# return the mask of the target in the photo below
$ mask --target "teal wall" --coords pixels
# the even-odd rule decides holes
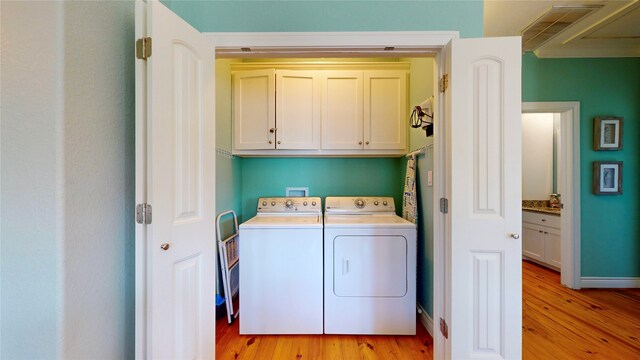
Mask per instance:
[[[245,219],[255,216],[258,198],[268,196],[285,196],[285,187],[309,187],[310,196],[348,196],[352,195],[371,196],[394,195],[396,208],[400,209],[402,204],[401,194],[403,185],[399,177],[402,161],[398,158],[243,158],[242,163],[242,212]]]
[[[286,32],[309,31],[421,31],[426,30],[439,31],[459,31],[462,37],[483,37],[483,21],[484,8],[483,1],[474,0],[470,1],[331,1],[190,1],[172,0],[163,2],[176,13],[202,32]]]
[[[523,101],[580,101],[580,136],[581,216],[581,228],[582,276],[605,277],[640,277],[640,171],[640,58],[584,59],[538,59],[532,53],[523,56]],[[624,116],[623,150],[619,151],[592,151],[593,118],[600,115]],[[623,195],[592,195],[592,162],[601,160],[614,160],[623,161]]]

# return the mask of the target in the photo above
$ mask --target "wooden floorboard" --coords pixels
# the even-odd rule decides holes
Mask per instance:
[[[560,286],[559,273],[525,261],[523,265],[523,359],[530,360],[588,359],[625,360],[640,360],[640,289],[588,289],[576,291]],[[433,340],[426,330],[418,323],[418,334],[414,336],[324,335],[239,336],[239,320],[228,326],[225,318],[217,320],[216,345],[216,359],[310,360],[409,359],[433,359]]]
[[[575,291],[561,286],[559,273],[526,261],[523,264],[523,359],[618,359],[631,360],[640,358],[640,289],[587,289]]]
[[[361,360],[375,359],[377,360],[396,359],[400,360],[433,359],[433,342],[431,337],[421,324],[417,323],[417,332],[416,336],[348,335],[269,335],[264,336],[250,335],[239,335],[239,319],[229,326],[225,317],[217,320],[216,343],[216,359],[241,359],[252,360],[256,359],[267,360],[277,359],[312,360]]]

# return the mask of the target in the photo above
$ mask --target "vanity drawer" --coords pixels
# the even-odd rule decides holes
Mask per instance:
[[[557,215],[551,215],[533,212],[527,211],[522,211],[522,221],[525,222],[545,226],[557,228],[561,228],[561,217]]]

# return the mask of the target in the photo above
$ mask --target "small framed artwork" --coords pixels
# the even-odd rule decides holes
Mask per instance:
[[[620,161],[602,161],[593,163],[593,193],[601,195],[604,194],[622,194],[622,173],[623,163]]]
[[[623,117],[594,117],[594,137],[593,150],[620,150],[622,147],[622,140],[623,130],[622,132],[623,121]]]

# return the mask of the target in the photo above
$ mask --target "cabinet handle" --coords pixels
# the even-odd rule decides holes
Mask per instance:
[[[520,237],[520,235],[516,233],[511,233],[513,234],[509,234],[510,237],[514,239],[519,239]]]
[[[269,132],[272,133],[276,133],[274,132],[278,129],[276,128],[270,128]]]
[[[364,143],[361,141],[360,140],[358,144],[361,145]]]
[[[539,230],[539,233],[543,233],[543,231],[541,230]]]
[[[370,145],[368,144],[371,142],[367,141],[365,143],[366,145]]]
[[[542,218],[544,219],[541,219],[542,222],[546,222],[546,219]]]
[[[548,234],[548,232],[544,232],[544,234]]]
[[[271,144],[273,143],[272,140],[269,140],[268,143]]]
[[[281,144],[281,141],[277,141],[277,144]]]

